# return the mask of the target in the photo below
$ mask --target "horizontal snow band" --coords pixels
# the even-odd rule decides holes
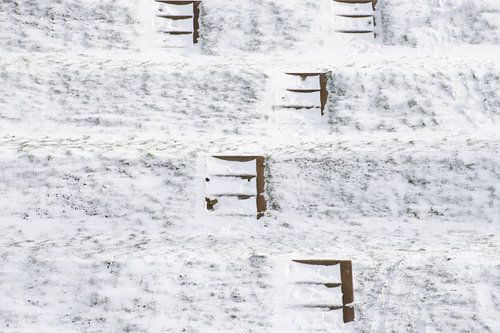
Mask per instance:
[[[257,173],[256,166],[256,160],[246,161],[243,162],[223,160],[218,158],[212,157],[207,157],[207,174],[210,175],[255,175],[255,177]]]
[[[193,36],[192,32],[165,32],[164,36],[161,36],[162,43],[167,47],[188,47],[192,45],[193,43]]]
[[[321,95],[319,91],[309,92],[302,92],[284,91],[281,95],[279,99],[280,105],[287,106],[310,106],[321,107]]]
[[[214,207],[214,213],[224,215],[237,215],[252,216],[256,215],[257,211],[257,206],[256,199],[254,196],[244,199],[238,197],[228,196],[217,196],[218,203]]]
[[[374,27],[373,17],[354,17],[334,16],[333,21],[335,30],[340,31],[373,31]]]
[[[157,31],[163,32],[174,31],[182,31],[193,32],[193,19],[173,19],[161,17],[155,17],[154,22],[155,27]]]
[[[157,15],[193,15],[193,4],[188,4],[180,5],[176,4],[158,3],[158,6]]]
[[[283,85],[288,89],[321,89],[320,84],[319,74],[312,76],[304,76],[285,74],[283,77]]]
[[[340,264],[327,266],[325,265],[312,265],[292,262],[288,264],[287,280],[288,278],[290,282],[304,282],[327,283],[341,283]]]
[[[307,284],[300,283],[289,285],[288,294],[290,304],[300,305],[301,306],[324,307],[342,307],[342,292],[340,287],[330,288],[322,284]]]
[[[255,196],[257,194],[256,183],[256,177],[250,178],[241,178],[238,176],[234,177],[230,176],[214,176],[209,178],[206,182],[206,194],[209,195],[251,195]]]
[[[373,15],[374,12],[372,6],[371,2],[367,3],[347,3],[334,2],[332,3],[333,11],[334,15],[348,15],[346,16],[355,15],[353,16],[362,15]]]

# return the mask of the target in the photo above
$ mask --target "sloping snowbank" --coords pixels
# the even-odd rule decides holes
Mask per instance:
[[[457,332],[497,330],[494,293],[500,272],[497,261],[499,204],[498,145],[476,142],[406,145],[386,149],[366,145],[352,146],[343,152],[340,146],[319,148],[318,153],[304,152],[295,158],[279,157],[278,146],[267,163],[271,213],[257,222],[254,218],[215,218],[200,213],[197,190],[204,182],[202,170],[195,169],[198,147],[144,146],[78,148],[62,145],[16,146],[1,149],[0,219],[2,226],[0,273],[2,279],[0,313],[2,331],[76,331],[91,332],[96,330],[213,332],[220,331],[279,331],[272,318],[279,298],[270,278],[276,274],[275,258],[320,257],[350,258],[353,262],[357,320],[346,328],[362,331],[452,330]],[[329,330],[328,323],[315,325],[317,332]],[[186,154],[178,157],[179,148]]]
[[[7,89],[0,90],[0,133],[30,136],[35,133],[39,136],[57,134],[61,136],[100,134],[116,134],[119,129],[129,136],[139,135],[181,137],[187,135],[207,135],[210,141],[227,135],[265,137],[325,134],[374,133],[416,133],[420,131],[459,133],[481,131],[494,131],[500,119],[500,71],[496,65],[488,61],[458,60],[454,58],[427,58],[363,60],[347,66],[341,63],[327,66],[329,99],[323,117],[308,119],[313,110],[287,110],[279,112],[274,107],[277,95],[283,92],[282,74],[296,65],[277,61],[271,69],[262,59],[258,61],[239,60],[232,64],[224,64],[218,58],[210,64],[205,63],[205,58],[189,62],[167,62],[125,59],[112,61],[81,57],[64,59],[64,57],[10,58],[0,63],[0,76]]]
[[[0,51],[5,52],[61,52],[86,52],[90,50],[117,50],[121,49],[138,50],[150,47],[161,37],[154,32],[153,21],[154,1],[121,0],[117,1],[73,0],[43,2],[30,0],[26,1],[9,0],[0,3]],[[201,49],[203,53],[220,55],[252,53],[285,52],[308,52],[321,49],[334,50],[339,47],[339,36],[334,36],[335,16],[331,0],[311,1],[269,0],[249,1],[203,0],[201,15]],[[376,16],[376,30],[381,38],[374,43],[422,47],[437,46],[444,44],[457,44],[500,43],[500,34],[498,24],[500,9],[497,0],[447,0],[443,1],[425,0],[412,1],[400,0],[380,0]]]
[[[284,295],[280,294],[280,264],[299,258],[353,259],[356,322],[340,326],[342,332],[499,332],[499,304],[500,138],[498,128],[500,113],[498,47],[499,40],[497,0],[420,0],[416,1],[382,0],[376,18],[377,41],[340,43],[333,35],[331,0],[263,0],[249,1],[203,0],[200,47],[177,50],[150,47],[156,36],[151,29],[152,1],[27,1],[6,0],[0,3],[0,332],[291,332],[283,327]],[[204,210],[205,156],[224,153],[266,155],[266,195],[269,211],[258,221],[253,217],[217,217]],[[307,114],[307,110],[277,110],[276,101],[284,89],[283,72],[298,71],[327,71],[329,97],[324,116]],[[291,323],[312,326],[307,331],[332,332],[331,320],[305,321],[301,307]]]
[[[379,0],[380,17],[382,28],[381,36],[386,44],[401,45],[417,47],[430,47],[458,43],[477,44],[484,43],[496,44],[500,43],[500,3],[496,0],[414,0],[410,1],[402,0]]]

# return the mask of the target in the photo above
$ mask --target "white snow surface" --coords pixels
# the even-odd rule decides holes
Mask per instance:
[[[498,0],[379,0],[374,16],[376,37],[335,34],[335,5],[330,0],[202,0],[199,44],[185,48],[166,48],[154,26],[156,5],[153,1],[113,0],[0,1],[0,332],[499,332],[500,298],[500,93],[500,6]],[[254,216],[207,214],[204,203],[207,171],[205,162],[210,155],[265,155],[265,194],[268,210],[260,220]],[[353,264],[355,322],[343,324],[340,312],[289,306],[291,301],[331,299],[319,289],[288,293],[295,280],[282,272],[294,258],[351,259]],[[322,117],[318,108],[305,110],[276,108],[291,81],[285,72],[325,72],[328,79],[328,100]],[[299,87],[317,87],[317,78],[297,83]],[[251,196],[245,209],[255,212],[255,198]],[[250,193],[250,187],[230,187]]]

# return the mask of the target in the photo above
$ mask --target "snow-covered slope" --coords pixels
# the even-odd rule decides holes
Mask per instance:
[[[152,36],[152,17],[154,2],[147,0],[90,0],[28,1],[7,0],[0,2],[0,49],[15,52],[79,52],[91,50],[113,50],[128,49],[137,51],[159,36]],[[288,0],[261,0],[249,1],[203,0],[201,10],[201,53],[224,55],[230,53],[240,54],[267,52],[302,52],[313,46],[318,51],[335,45],[333,0],[292,1]],[[500,37],[499,22],[500,6],[497,0],[420,0],[416,1],[394,0],[379,1],[376,15],[377,31],[381,37],[379,43],[417,47],[430,47],[445,44],[468,44],[489,43],[498,44]]]
[[[436,147],[409,144],[380,154],[381,147],[339,145],[293,158],[276,156],[269,160],[267,175],[271,215],[256,222],[253,218],[214,219],[201,214],[198,189],[204,184],[196,169],[195,148],[150,143],[143,145],[129,145],[127,149],[94,145],[87,148],[52,146],[31,147],[27,145],[19,150],[2,148],[1,173],[2,230],[1,297],[9,301],[0,304],[2,330],[49,331],[228,331],[265,331],[273,329],[274,305],[280,298],[272,293],[275,261],[279,257],[333,256],[353,259],[357,321],[348,327],[355,331],[414,331],[421,329],[464,332],[495,328],[495,295],[498,277],[496,222],[498,218],[498,147],[482,148],[484,141],[465,145],[443,142]],[[178,150],[187,154],[182,158],[174,155]],[[319,325],[318,332],[329,328]]]
[[[331,0],[267,0],[245,1],[204,0],[201,9],[200,45],[186,49],[160,48],[151,24],[154,2],[145,0],[85,1],[6,1],[0,3],[0,332],[281,332],[330,332],[498,332],[500,308],[499,224],[500,216],[500,54],[499,7],[496,0],[420,1],[380,0],[375,15],[377,39],[344,41],[336,34]],[[299,308],[293,318],[283,317],[287,295],[281,293],[283,265],[296,258],[352,259],[356,321],[346,324],[331,322],[321,311]],[[216,154],[265,155],[266,198],[268,210],[263,218],[213,216],[204,209],[205,156]],[[277,106],[286,87],[285,72],[326,72],[328,96],[323,117],[318,110],[281,109]]]
[[[426,47],[454,43],[478,44],[485,43],[498,44],[500,40],[500,2],[493,0],[415,0],[410,2],[403,0],[386,0],[380,2],[380,15],[384,42],[388,44],[418,47]]]
[[[383,59],[371,60],[360,56],[359,61],[348,66],[342,63],[320,66],[327,71],[329,98],[324,117],[308,117],[318,114],[313,111],[275,110],[276,98],[282,90],[283,72],[290,68],[295,68],[295,64],[277,60],[271,69],[266,59],[239,61],[227,64],[221,58],[207,65],[205,57],[188,62],[121,59],[113,60],[51,56],[33,60],[23,57],[0,64],[0,78],[9,89],[0,90],[0,99],[5,107],[0,117],[0,128],[6,133],[33,135],[115,134],[181,137],[185,135],[205,135],[212,139],[231,134],[237,135],[273,137],[278,131],[287,135],[310,134],[313,124],[322,134],[343,133],[406,133],[431,132],[447,133],[489,131],[497,130],[500,119],[500,71],[492,60],[462,60],[455,57],[431,58],[418,57],[392,60]]]

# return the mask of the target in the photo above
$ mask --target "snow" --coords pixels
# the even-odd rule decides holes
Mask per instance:
[[[320,89],[320,82],[319,75],[310,76],[306,76],[302,77],[298,75],[289,75],[288,74],[281,76],[284,82],[284,86],[290,89]]]
[[[369,15],[373,15],[374,12],[373,7],[371,2],[359,3],[349,3],[332,1],[332,7],[334,15],[344,15],[346,16],[351,15],[356,16]]]
[[[0,332],[499,332],[499,312],[500,130],[500,57],[499,2],[495,0],[380,0],[374,13],[375,34],[335,34],[338,13],[353,7],[320,0],[201,1],[199,44],[192,45],[192,35],[182,36],[185,48],[169,48],[168,36],[157,32],[154,22],[158,4],[152,1],[121,0],[5,1],[0,6]],[[306,270],[290,261],[303,258],[350,259],[353,265],[355,321],[344,325],[341,311],[302,307],[310,302],[338,300],[338,291],[298,283],[338,277],[337,267]],[[291,72],[326,73],[328,98],[325,110],[280,108],[287,89],[318,89],[318,79],[287,76]],[[219,175],[256,175],[255,161],[237,163],[207,158],[216,155],[264,155],[267,211],[261,219],[256,220],[255,181]],[[205,210],[205,194],[250,194],[249,199],[222,196],[215,212]],[[320,104],[318,93],[294,95],[288,102]],[[373,13],[367,6],[358,6],[361,12]]]
[[[158,7],[157,11],[158,10],[157,14],[160,15],[193,15],[193,4],[181,4],[183,3],[176,4],[172,4],[157,2],[156,4]]]
[[[298,282],[337,283],[341,283],[340,274],[340,265],[325,266],[323,265],[308,265],[294,262],[290,262],[287,266],[287,276],[291,281]]]
[[[248,161],[234,161],[213,157],[207,157],[206,162],[206,166],[208,175],[231,175],[235,176],[250,175],[256,175],[256,161],[255,159]]]
[[[499,45],[500,39],[500,30],[489,22],[490,18],[486,19],[485,15],[489,17],[494,16],[498,22],[500,15],[500,9],[499,2],[495,0],[448,0],[434,1],[422,0],[412,1],[411,5],[407,5],[407,0],[387,0],[379,2],[378,9],[382,16],[383,39],[388,43],[395,45],[406,45],[416,47],[430,47],[438,45],[446,45],[454,43],[478,44],[483,43]]]
[[[350,331],[352,324],[344,324],[342,308],[331,310],[324,308],[324,306],[343,306],[341,287],[329,288],[322,284],[312,284],[322,282],[329,283],[340,282],[340,272],[339,265],[331,266],[313,266],[292,262],[293,257],[284,256],[274,259],[274,265],[275,269],[271,279],[273,294],[273,303],[275,304],[274,325],[272,332],[283,332],[326,331],[330,330],[339,331]]]
[[[320,102],[320,92],[297,92],[289,91],[285,90],[280,97],[279,104],[277,105],[288,106],[294,106],[315,107],[320,107],[321,103]]]
[[[214,213],[217,215],[232,215],[257,216],[257,208],[255,194],[253,197],[245,198],[244,199],[236,197],[230,196],[216,196],[218,203],[214,208]]]
[[[248,180],[237,177],[210,177],[207,183],[207,189],[206,193],[212,195],[230,194],[251,195],[256,195],[256,182],[255,178],[250,179]]]
[[[193,28],[193,24],[192,19],[173,20],[160,17],[156,17],[155,20],[155,26],[157,26],[159,32],[173,32],[177,31],[186,32],[192,32]],[[190,36],[192,39],[192,33]]]
[[[234,161],[211,157],[206,157],[205,195],[211,200],[217,199],[216,204],[210,212],[219,215],[237,215],[256,216],[257,212],[257,204],[256,200],[257,192],[257,170],[256,159],[248,161]]]
[[[319,305],[323,305],[342,306],[342,294],[339,287],[335,288],[328,288],[323,285],[304,285],[298,284],[291,287],[290,288],[289,294],[294,303],[300,306],[309,306],[313,307]]]
[[[335,30],[339,31],[354,32],[360,31],[361,32],[374,31],[374,26],[373,17],[349,17],[337,16],[333,19]]]

